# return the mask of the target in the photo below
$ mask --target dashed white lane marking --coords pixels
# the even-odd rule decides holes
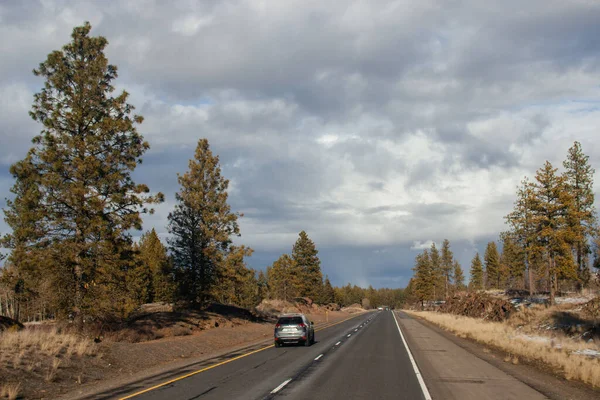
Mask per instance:
[[[335,344],[337,346],[341,344],[341,341],[340,341]]]
[[[432,400],[431,396],[426,386],[422,376],[409,348],[401,329],[396,318],[395,313],[392,313],[403,343],[406,350],[419,383],[424,396],[425,400]]]
[[[355,332],[358,331],[358,327],[356,330],[355,328]]]
[[[321,359],[319,358],[323,357],[323,354],[321,354],[314,359],[315,361]]]
[[[350,337],[351,335],[352,334],[348,334],[347,337]]]
[[[292,379],[291,378],[285,381],[277,387],[271,391],[271,394],[275,394],[288,384]]]

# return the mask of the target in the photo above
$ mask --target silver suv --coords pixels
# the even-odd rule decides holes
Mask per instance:
[[[275,347],[280,347],[288,343],[300,343],[309,346],[314,342],[314,323],[310,321],[304,314],[285,314],[280,316],[275,327],[274,334],[274,341]]]

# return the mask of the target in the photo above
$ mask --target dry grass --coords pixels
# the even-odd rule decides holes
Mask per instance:
[[[97,347],[92,341],[73,334],[62,333],[55,329],[25,329],[20,331],[7,331],[0,333],[0,384],[2,388],[0,398],[6,397],[15,398],[22,389],[21,385],[10,383],[10,379],[18,379],[24,383],[27,392],[31,380],[49,383],[60,380],[60,373],[63,367],[68,367],[75,358],[81,359],[96,355]]]
[[[512,322],[501,323],[484,321],[472,318],[426,311],[421,312],[405,311],[409,314],[423,318],[438,325],[460,337],[473,339],[481,343],[499,348],[510,354],[504,361],[518,364],[520,359],[540,361],[563,373],[565,378],[579,380],[600,388],[600,360],[570,353],[575,351],[590,348],[600,351],[599,345],[577,341],[566,338],[557,337],[543,341],[530,340],[522,335],[522,330],[518,330],[514,327]]]
[[[21,393],[21,383],[19,382],[15,382],[11,383],[6,383],[1,385],[0,388],[0,398],[7,398],[10,400],[14,400],[18,398]]]

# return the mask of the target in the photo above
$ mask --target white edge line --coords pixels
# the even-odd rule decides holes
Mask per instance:
[[[431,396],[428,390],[421,374],[411,352],[396,318],[395,313],[392,313],[403,343],[406,349],[414,371],[419,383],[424,396],[426,400],[432,400]]]
[[[288,384],[292,379],[291,378],[285,381],[277,387],[271,391],[271,394],[274,394],[281,390],[284,386]]]
[[[323,354],[321,354],[314,359],[315,361],[321,359],[319,358],[323,357]]]
[[[342,342],[340,341],[335,344],[337,346]]]

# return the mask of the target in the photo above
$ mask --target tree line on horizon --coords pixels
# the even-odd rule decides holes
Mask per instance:
[[[530,295],[541,292],[548,293],[550,303],[554,303],[556,294],[563,290],[579,291],[595,283],[593,269],[600,269],[600,233],[594,202],[593,180],[595,171],[589,164],[589,157],[585,155],[579,142],[574,142],[563,164],[564,171],[560,173],[548,160],[537,172],[533,181],[525,177],[518,188],[513,210],[505,217],[508,230],[500,234],[501,252],[495,241],[488,242],[483,259],[477,252],[471,261],[469,285],[465,287],[460,279],[454,281],[451,293],[457,290],[512,289],[527,290]],[[408,285],[406,294],[414,301],[442,300],[450,294],[444,284],[452,280],[450,264],[449,240],[444,240],[441,257],[434,245],[416,257],[413,277]]]
[[[142,231],[142,215],[153,213],[152,206],[165,201],[162,193],[152,194],[148,186],[134,181],[131,175],[150,146],[136,130],[144,117],[135,114],[125,91],[113,97],[117,68],[109,63],[103,52],[108,43],[105,37],[90,37],[91,25],[87,23],[72,30],[72,41],[59,50],[50,53],[33,73],[45,80],[43,88],[35,96],[30,116],[43,127],[25,158],[11,165],[10,172],[15,182],[3,213],[11,232],[1,237],[0,247],[10,250],[0,271],[0,314],[23,320],[53,318],[74,320],[80,327],[85,321],[126,318],[142,304],[153,302],[181,303],[190,306],[201,306],[213,301],[252,308],[265,299],[292,300],[299,297],[309,297],[318,304],[338,303],[343,306],[357,303],[367,306],[402,301],[402,290],[362,288],[356,286],[332,287],[328,277],[322,274],[316,246],[305,231],[301,232],[290,254],[284,254],[263,272],[248,267],[246,260],[254,252],[248,246],[233,244],[233,239],[240,236],[238,220],[242,215],[232,211],[228,203],[228,180],[222,176],[218,156],[212,153],[207,139],[200,139],[186,172],[177,176],[179,186],[174,207],[168,216],[168,238],[165,246],[154,229],[144,233],[138,242],[133,241],[131,230]]]

